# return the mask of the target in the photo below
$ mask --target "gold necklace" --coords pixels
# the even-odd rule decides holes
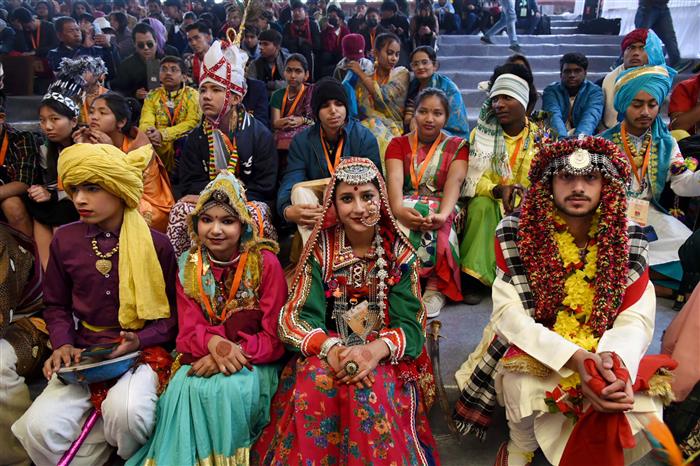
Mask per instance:
[[[109,259],[118,252],[119,248],[119,243],[110,251],[106,253],[100,252],[98,248],[97,243],[96,236],[92,240],[92,247],[93,251],[98,258],[98,259],[95,263],[95,268],[103,275],[107,277],[112,268],[112,263]]]

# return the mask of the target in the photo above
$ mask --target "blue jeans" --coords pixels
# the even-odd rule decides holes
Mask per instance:
[[[472,34],[477,28],[477,24],[479,20],[479,16],[473,12],[469,12],[466,17],[466,18],[462,20],[463,32],[467,34]]]
[[[498,0],[502,11],[500,18],[498,20],[484,35],[490,39],[494,34],[498,34],[505,28],[511,44],[514,45],[518,43],[516,28],[516,16],[514,4],[514,0]]]
[[[669,58],[669,64],[672,66],[676,65],[681,59],[678,48],[677,41],[670,11],[666,5],[662,6],[647,6],[640,4],[636,13],[635,20],[635,27],[651,29],[656,33],[664,44]]]

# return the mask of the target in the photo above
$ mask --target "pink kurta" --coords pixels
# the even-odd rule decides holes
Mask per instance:
[[[251,364],[264,364],[276,361],[284,354],[284,347],[277,335],[277,327],[279,314],[287,299],[287,288],[282,267],[274,254],[264,249],[261,253],[263,261],[263,268],[259,288],[259,308],[262,313],[262,330],[253,334],[239,332],[237,342],[249,356]],[[207,320],[200,304],[185,294],[179,279],[177,285],[178,322],[179,330],[176,342],[177,352],[190,354],[197,359],[209,354],[208,342],[216,334],[226,339],[224,324],[213,325]],[[211,266],[215,279],[220,280],[225,268]],[[236,319],[235,313],[229,318]]]

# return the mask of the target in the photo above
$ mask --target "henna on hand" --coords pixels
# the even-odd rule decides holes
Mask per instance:
[[[223,340],[219,342],[218,342],[215,348],[216,354],[221,357],[226,357],[231,353],[232,349],[232,344],[227,341]]]

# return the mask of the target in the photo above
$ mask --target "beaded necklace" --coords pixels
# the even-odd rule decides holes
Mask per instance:
[[[214,135],[214,131],[218,131],[229,153],[227,169],[232,174],[237,174],[237,167],[239,158],[238,154],[236,138],[236,133],[240,127],[245,116],[243,111],[239,108],[236,129],[233,133],[233,137],[229,138],[225,133],[218,129],[214,129],[210,121],[205,118],[204,125],[204,130],[207,137],[209,156],[209,173],[210,181],[217,177],[218,171],[216,165]]]
[[[650,181],[656,180],[658,168],[658,150],[657,145],[653,143],[651,132],[646,133],[641,147],[638,151],[635,144],[631,140],[629,133],[625,130],[624,135],[622,129],[624,122],[621,125],[621,130],[613,133],[612,138],[613,142],[624,152],[633,168],[634,176],[637,180],[640,188],[636,190],[632,189],[632,177],[630,179],[627,190],[628,196],[636,198],[642,196],[649,186]],[[643,169],[640,175],[638,168]],[[644,164],[649,168],[644,170]]]
[[[351,346],[365,343],[368,336],[375,330],[378,323],[384,322],[389,274],[386,269],[388,265],[382,243],[382,236],[377,228],[373,243],[373,247],[366,255],[377,256],[373,268],[370,261],[362,259],[345,268],[330,278],[328,285],[329,294],[335,298],[332,313],[332,317],[335,321],[339,333],[345,345]],[[350,328],[345,317],[359,303],[356,298],[349,296],[348,288],[359,289],[367,287],[368,304],[367,313],[364,317],[364,331],[359,333]],[[343,228],[339,227],[337,238],[339,249],[335,253],[348,255],[346,258],[341,258],[341,262],[350,261],[355,258],[350,247],[345,246],[345,237]]]

